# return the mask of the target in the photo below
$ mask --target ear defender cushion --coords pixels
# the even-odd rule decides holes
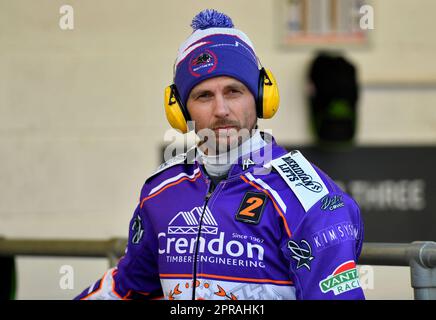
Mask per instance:
[[[176,86],[173,84],[165,88],[164,97],[164,106],[167,119],[170,125],[175,129],[179,130],[183,133],[187,133],[187,119],[189,119],[189,116],[181,104],[180,99]]]
[[[280,100],[278,87],[275,78],[270,70],[262,68],[260,71],[259,80],[259,89],[257,101],[257,114],[258,118],[268,119],[272,118],[277,111],[279,107]]]

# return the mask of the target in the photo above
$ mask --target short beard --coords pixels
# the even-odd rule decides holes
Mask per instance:
[[[240,146],[253,135],[255,131],[258,127],[257,120],[255,124],[250,130],[245,128],[239,129],[230,129],[224,134],[217,137],[216,132],[208,128],[203,129],[198,131],[197,135],[200,139],[198,146],[201,147],[204,153],[211,155],[215,154],[215,155],[228,152]]]

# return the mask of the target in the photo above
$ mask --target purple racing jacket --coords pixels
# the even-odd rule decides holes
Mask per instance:
[[[231,168],[227,177],[214,187],[202,165],[195,160],[187,162],[188,154],[182,154],[164,163],[144,184],[138,205],[130,223],[129,238],[125,254],[119,261],[117,267],[108,270],[103,277],[81,293],[76,299],[220,299],[229,300],[324,299],[365,299],[356,266],[361,250],[363,238],[363,225],[358,206],[354,200],[340,189],[326,174],[306,160],[299,151],[288,152],[273,140],[264,147],[239,159]],[[271,159],[265,163],[265,156],[269,152]]]

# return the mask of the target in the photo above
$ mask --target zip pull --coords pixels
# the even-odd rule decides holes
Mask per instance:
[[[207,194],[205,198],[205,202],[207,203],[212,194],[215,189],[215,186],[212,181],[208,182],[210,183],[209,186]]]
[[[214,191],[209,190],[205,198],[206,203],[207,202],[211,196],[213,192]]]

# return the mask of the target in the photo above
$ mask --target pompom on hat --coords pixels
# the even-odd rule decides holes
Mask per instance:
[[[244,83],[256,99],[258,92],[259,70],[257,57],[252,43],[246,34],[235,28],[230,17],[213,9],[207,9],[202,11],[193,18],[191,25],[193,32],[184,43],[180,46],[175,64],[175,71],[174,82],[177,88],[182,102],[185,107],[190,93],[190,91],[199,83],[207,79],[218,76],[230,76]]]

